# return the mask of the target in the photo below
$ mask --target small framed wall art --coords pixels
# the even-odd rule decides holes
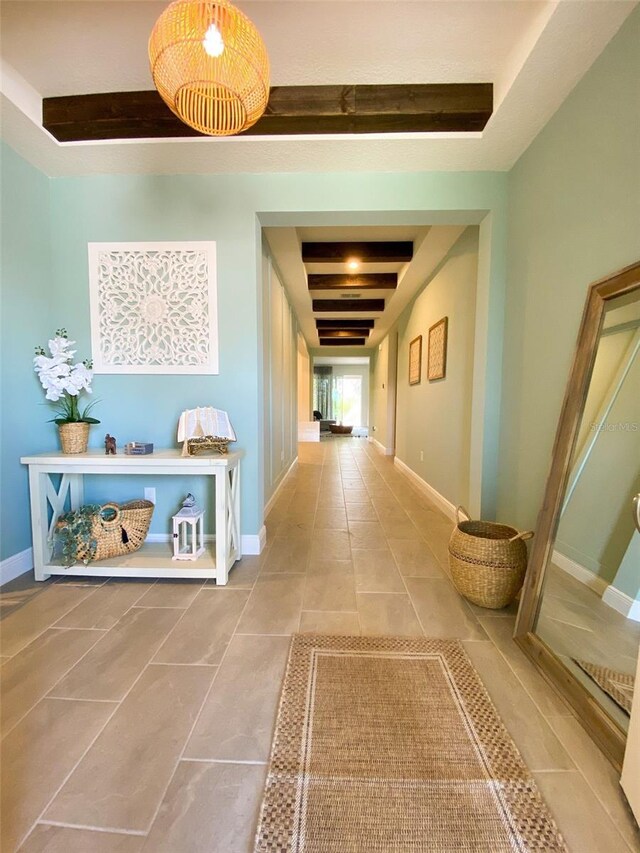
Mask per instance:
[[[422,343],[422,337],[420,334],[410,342],[409,349],[409,384],[412,385],[419,384],[421,380]]]
[[[448,317],[444,317],[429,328],[428,339],[427,377],[429,381],[437,380],[445,378],[446,372],[447,350],[448,324]]]

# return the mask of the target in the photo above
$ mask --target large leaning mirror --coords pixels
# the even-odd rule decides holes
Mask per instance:
[[[616,766],[621,768],[631,713],[640,642],[640,533],[637,528],[640,485],[640,262],[590,287],[556,437],[551,467],[516,624],[515,638],[576,710],[580,719]]]

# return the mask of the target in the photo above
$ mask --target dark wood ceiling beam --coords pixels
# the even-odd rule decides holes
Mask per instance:
[[[350,339],[334,339],[320,338],[320,346],[364,346],[366,342],[364,338]]]
[[[345,263],[350,259],[354,258],[363,263],[395,263],[412,261],[413,255],[413,241],[379,241],[363,242],[352,241],[348,242],[302,242],[302,259],[304,263]]]
[[[368,338],[370,333],[369,329],[337,330],[322,329],[318,331],[319,337],[326,338],[342,339],[347,338],[358,338],[363,337]]]
[[[317,330],[334,329],[373,329],[375,324],[375,319],[358,319],[348,318],[326,319],[315,318],[316,326]]]
[[[288,86],[272,87],[266,113],[242,135],[341,134],[415,132],[477,132],[484,128],[493,111],[493,88],[491,83],[458,84]],[[169,109],[155,90],[148,91],[103,93],[43,98],[43,126],[60,142],[118,139],[187,137],[202,135],[183,123]]]
[[[308,274],[308,290],[351,290],[355,289],[366,290],[395,289],[397,285],[397,273],[369,273],[360,275],[338,274]]]
[[[356,300],[340,299],[314,299],[312,302],[312,312],[376,312],[374,313],[383,312],[385,307],[385,299],[360,299]]]

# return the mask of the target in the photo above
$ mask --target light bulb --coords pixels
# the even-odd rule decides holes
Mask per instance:
[[[203,42],[204,51],[211,57],[217,57],[221,56],[224,50],[224,42],[221,34],[216,24],[215,23],[211,23],[206,32]]]
[[[353,258],[355,259],[351,259],[347,262],[347,266],[349,270],[354,272],[359,269],[360,265],[360,263],[357,259]]]

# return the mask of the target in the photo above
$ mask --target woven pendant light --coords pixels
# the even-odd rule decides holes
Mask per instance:
[[[160,95],[174,113],[186,124],[205,134],[219,136],[237,134],[254,124],[265,111],[269,95],[269,60],[263,40],[253,23],[227,0],[174,0],[157,20],[149,39],[149,55],[154,83]]]

